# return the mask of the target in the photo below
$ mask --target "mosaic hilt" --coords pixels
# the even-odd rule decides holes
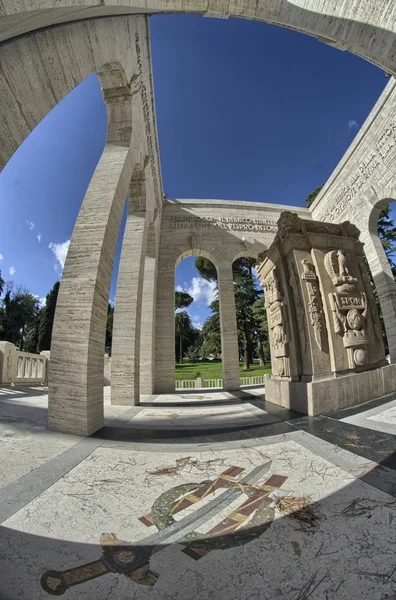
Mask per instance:
[[[106,545],[102,545],[103,553],[101,559],[62,571],[50,570],[44,573],[41,579],[41,586],[43,590],[52,595],[61,596],[71,587],[91,580],[111,572],[122,574],[140,583],[148,585],[154,585],[157,579],[157,575],[149,571],[148,565],[154,546],[139,547],[120,541],[113,535],[103,534],[101,539],[106,538]]]

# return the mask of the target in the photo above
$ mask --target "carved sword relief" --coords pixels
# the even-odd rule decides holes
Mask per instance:
[[[314,267],[308,259],[303,259],[302,263],[304,271],[301,276],[302,280],[306,282],[309,298],[308,306],[310,317],[310,322],[314,329],[315,340],[319,349],[324,350],[326,341],[327,333],[324,320],[324,316],[318,281]]]

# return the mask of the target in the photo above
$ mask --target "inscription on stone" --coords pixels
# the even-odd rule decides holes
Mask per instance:
[[[175,216],[168,219],[169,225],[171,230],[182,229],[207,229],[214,226],[223,229],[256,232],[277,233],[277,226],[276,221],[267,219],[266,220],[260,219],[225,217],[192,216]]]
[[[373,150],[358,167],[356,171],[351,178],[347,186],[345,186],[321,217],[321,220],[332,222],[339,220],[338,215],[344,211],[346,207],[370,178],[376,170],[387,158],[390,153],[396,145],[396,122],[391,122],[384,132],[380,136]]]

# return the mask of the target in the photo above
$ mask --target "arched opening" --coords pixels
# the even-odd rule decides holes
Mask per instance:
[[[374,290],[374,295],[381,322],[384,343],[389,362],[396,362],[396,334],[395,327],[396,295],[396,285],[395,281],[396,271],[396,229],[394,223],[396,216],[396,203],[391,194],[386,198],[380,199],[374,204],[369,216],[368,231],[363,231],[362,239],[365,243],[364,250],[371,277],[371,284]]]
[[[263,290],[258,279],[256,267],[257,257],[242,256],[235,259],[232,266],[237,326],[241,381],[242,385],[264,384],[264,375],[271,373],[271,363],[267,316],[265,306]]]
[[[175,368],[176,389],[213,388],[222,388],[222,360],[220,314],[217,281],[217,270],[215,264],[204,255],[196,256],[190,254],[187,256],[183,255],[178,262],[175,273]]]

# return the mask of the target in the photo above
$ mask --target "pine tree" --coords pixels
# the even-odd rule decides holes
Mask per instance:
[[[51,344],[52,333],[55,311],[60,282],[56,282],[51,291],[46,295],[46,304],[42,312],[42,316],[40,320],[38,334],[38,351],[46,350],[50,350]]]

